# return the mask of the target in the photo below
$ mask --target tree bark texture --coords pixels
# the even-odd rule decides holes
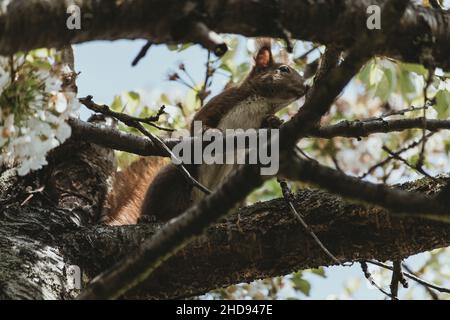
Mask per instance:
[[[202,42],[193,26],[200,22],[218,33],[234,33],[250,37],[267,36],[283,38],[287,30],[294,39],[310,41],[327,45],[332,44],[342,48],[348,48],[362,32],[375,34],[379,31],[366,28],[368,6],[373,5],[384,6],[386,0],[313,0],[307,1],[275,0],[196,0],[143,0],[121,1],[99,0],[73,0],[57,1],[35,0],[11,0],[5,13],[0,16],[0,54],[9,54],[22,50],[28,50],[40,47],[61,47],[70,43],[79,43],[93,40],[146,39],[156,43]],[[424,63],[428,65],[438,65],[447,71],[450,67],[450,12],[415,6],[410,4],[391,37],[392,41],[378,49],[376,53],[401,58],[405,61]],[[70,30],[66,25],[68,17],[67,8],[73,4],[79,5],[81,15],[81,29]],[[381,33],[384,29],[383,18],[381,20]]]

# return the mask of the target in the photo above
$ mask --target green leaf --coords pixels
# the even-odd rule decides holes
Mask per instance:
[[[246,62],[242,63],[237,67],[237,75],[240,76],[247,74],[250,68],[250,64]]]
[[[408,162],[413,165],[417,165],[420,158],[421,157],[417,154],[414,155],[413,154],[410,158],[409,156]]]
[[[411,78],[411,73],[405,70],[404,70],[400,72],[399,77],[399,83],[400,91],[403,97],[409,99],[408,95],[415,92],[416,88]]]
[[[372,70],[375,66],[375,64],[373,60],[372,60],[367,63],[366,64],[359,73],[358,77],[361,82],[366,85],[370,84],[369,83],[370,74]]]
[[[38,68],[39,69],[49,70],[51,69],[51,65],[47,60],[39,59],[34,59],[30,64],[34,67]]]
[[[111,109],[115,111],[122,111],[123,106],[121,97],[119,96],[121,95],[116,95],[111,105]]]
[[[46,58],[50,56],[50,52],[49,49],[45,48],[39,48],[41,49],[36,49],[31,52],[32,56],[40,58]]]
[[[232,74],[233,75],[234,75],[236,71],[236,67],[233,62],[232,60],[227,60],[222,63],[219,68]]]
[[[297,272],[293,274],[292,282],[293,284],[293,288],[301,292],[307,296],[309,296],[311,288],[311,286],[309,282],[302,278],[302,274],[301,272]]]
[[[378,83],[376,87],[375,94],[375,96],[379,97],[382,101],[386,101],[389,96],[391,92],[390,93],[391,84],[388,77],[384,74],[383,75],[381,79]]]
[[[391,93],[395,91],[397,88],[397,76],[396,69],[391,68],[387,68],[384,70],[385,74],[385,75],[389,83],[389,89]]]
[[[441,119],[446,119],[450,116],[449,112],[450,100],[450,93],[446,90],[441,90],[439,91],[438,91],[435,98],[436,98],[436,103],[433,107],[438,113],[438,117]]]
[[[162,95],[161,93],[160,99],[161,103],[166,105],[170,105],[171,103],[170,99],[167,95],[163,93]]]
[[[427,76],[428,71],[427,70],[424,66],[420,64],[406,63],[401,63],[401,68],[409,72],[413,72],[419,75],[426,76]]]
[[[326,278],[327,277],[325,272],[324,268],[320,267],[321,268],[311,269],[310,272],[312,273],[323,278]]]
[[[369,85],[376,85],[381,81],[384,74],[382,69],[374,65],[374,67],[370,70],[369,79]]]
[[[140,96],[139,93],[138,93],[134,91],[131,91],[127,93],[130,99],[135,101],[139,101],[140,100]]]
[[[165,46],[171,51],[175,51],[180,52],[185,50],[193,46],[193,43],[187,43],[183,44],[170,44]]]
[[[223,61],[234,60],[238,52],[237,48],[238,48],[239,41],[238,41],[237,37],[233,37],[229,39],[227,39],[225,40],[228,48],[228,50],[222,58],[221,56],[221,60]]]

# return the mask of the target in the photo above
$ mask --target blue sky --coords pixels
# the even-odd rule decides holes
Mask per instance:
[[[81,73],[78,79],[79,96],[93,95],[96,102],[110,104],[116,95],[126,91],[135,90],[163,92],[175,90],[185,90],[181,85],[166,80],[169,70],[175,68],[181,61],[185,62],[192,76],[200,82],[204,75],[206,58],[206,51],[198,46],[194,46],[180,53],[168,50],[165,46],[153,46],[145,58],[135,67],[131,67],[131,62],[145,42],[144,40],[128,41],[122,40],[113,42],[91,42],[75,46],[75,56],[76,70]],[[344,283],[353,278],[361,279],[361,288],[355,296],[362,299],[368,298],[383,299],[383,295],[367,285],[358,265],[351,267],[337,267],[327,268],[328,279],[322,279],[312,275],[306,277],[312,282],[311,298],[323,299],[332,294],[338,294],[342,292]],[[214,83],[213,92],[217,93],[224,84],[226,79],[218,80]],[[424,257],[417,256],[409,259],[409,264],[419,266]],[[88,112],[82,109],[82,119],[87,116]]]
[[[80,97],[92,94],[98,103],[111,103],[115,95],[126,91],[139,90],[150,92],[164,92],[176,90],[186,91],[182,85],[167,80],[168,71],[175,69],[180,62],[184,62],[195,80],[200,82],[204,76],[207,51],[199,46],[195,46],[181,52],[171,51],[164,45],[154,45],[136,67],[131,67],[131,62],[146,42],[142,40],[131,41],[125,40],[111,42],[99,41],[77,45],[74,47],[77,71],[82,71],[77,81]],[[226,79],[222,77],[222,81],[215,81],[213,89],[215,93],[224,85]]]

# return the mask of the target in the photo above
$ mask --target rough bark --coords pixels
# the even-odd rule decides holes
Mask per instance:
[[[163,265],[141,286],[127,294],[126,298],[176,298],[201,294],[216,288],[242,282],[249,282],[256,279],[284,275],[302,269],[330,265],[334,262],[326,255],[296,221],[282,198],[244,208],[208,229],[205,235],[195,240]],[[316,190],[302,190],[296,195],[295,202],[297,209],[305,216],[306,220],[326,246],[342,261],[351,261],[359,259],[376,259],[381,261],[405,258],[416,253],[450,245],[450,230],[446,224],[411,218],[394,218],[381,209],[346,202],[334,195]],[[100,228],[67,234],[62,242],[66,251],[71,255],[80,257],[79,262],[89,277],[97,274],[124,256],[132,249],[136,249],[140,241],[153,234],[157,226],[130,226],[125,228]],[[88,239],[95,243],[94,249],[99,255],[92,254],[92,245]],[[416,187],[424,182],[417,182]]]
[[[10,170],[3,172],[0,181],[0,299],[58,299],[73,298],[77,292],[68,289],[67,267],[73,257],[65,256],[60,249],[61,234],[77,230],[84,225],[90,225],[97,220],[107,189],[107,178],[111,175],[114,165],[111,151],[94,145],[71,141],[55,151],[50,157],[50,165],[43,170],[20,179]]]
[[[30,1],[12,0],[6,13],[0,16],[0,54],[7,54],[39,47],[61,47],[69,43],[78,43],[93,40],[111,40],[145,38],[157,43],[199,42],[192,26],[199,22],[205,23],[212,30],[222,33],[235,33],[247,36],[270,36],[282,38],[286,30],[290,32],[293,38],[327,44],[333,43],[343,48],[351,45],[361,32],[373,32],[366,28],[367,6],[376,4],[383,6],[385,0],[316,0],[312,1],[270,0],[247,1],[243,0],[210,0],[206,1],[180,0],[173,1],[157,0],[112,1],[108,0],[51,1],[39,0]],[[398,23],[391,42],[377,49],[377,53],[397,57],[407,61],[431,64],[435,63],[444,69],[450,69],[450,12],[409,5],[403,17]],[[67,7],[75,2],[81,9],[81,30],[70,30],[66,27]]]

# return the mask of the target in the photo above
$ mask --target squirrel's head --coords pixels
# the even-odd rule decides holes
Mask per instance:
[[[304,80],[298,72],[287,64],[287,59],[283,59],[284,61],[276,62],[273,57],[272,52],[272,43],[270,39],[263,38],[257,40],[257,51],[254,59],[255,63],[251,71],[245,81],[245,85],[250,86],[255,93],[268,99],[275,105],[279,107],[283,107],[302,97],[306,93],[306,88],[304,84]]]

